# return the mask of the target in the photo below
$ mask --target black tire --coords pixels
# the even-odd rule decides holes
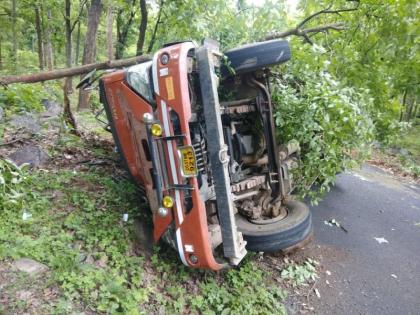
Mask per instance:
[[[246,248],[251,251],[260,252],[276,252],[290,247],[306,239],[312,231],[312,218],[309,209],[304,203],[297,201],[289,201],[284,204],[288,210],[287,216],[283,219],[273,223],[263,225],[252,223],[238,213],[235,217],[238,230],[242,233],[244,238],[247,242]]]
[[[260,69],[283,63],[287,61],[291,58],[291,53],[289,43],[284,40],[272,40],[268,41],[250,44],[235,48],[224,53],[230,63],[230,67],[234,69],[236,74],[248,73]],[[225,75],[230,74],[226,67],[222,70]]]

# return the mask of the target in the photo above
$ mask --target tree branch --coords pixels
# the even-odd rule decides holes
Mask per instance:
[[[280,38],[284,38],[292,35],[304,37],[307,42],[311,43],[309,39],[308,34],[314,33],[325,32],[329,30],[332,30],[339,31],[347,29],[347,28],[344,24],[344,23],[339,22],[341,23],[335,23],[318,26],[311,28],[309,28],[302,30],[298,28],[289,29],[289,30],[282,32],[278,32],[270,34],[263,38],[263,40],[270,40]]]
[[[164,0],[161,0],[158,14],[156,22],[154,28],[154,30],[151,37],[147,51],[147,53],[151,53],[152,49],[153,51],[153,46],[155,41],[158,28],[158,27],[161,22],[161,15],[163,10]]]
[[[79,12],[77,17],[73,23],[71,27],[71,33],[72,33],[74,29],[77,24],[77,23],[80,19],[81,16],[83,12],[84,6],[86,5],[87,1],[88,0],[85,0],[80,3],[80,7]]]
[[[344,24],[341,22],[322,25],[310,28],[303,28],[306,24],[322,14],[339,14],[339,16],[341,12],[347,12],[354,11],[358,10],[359,4],[359,0],[355,0],[350,2],[357,2],[356,6],[349,8],[331,10],[332,4],[326,8],[322,10],[316,12],[310,15],[304,19],[293,28],[282,32],[275,32],[264,37],[260,40],[270,40],[280,38],[284,38],[292,35],[297,36],[303,37],[308,44],[314,44],[308,35],[308,34],[312,34],[311,36],[317,33],[322,32],[326,32],[330,30],[341,31],[347,29]]]
[[[358,10],[359,4],[359,2],[357,2],[357,4],[355,7],[351,8],[339,9],[335,10],[331,10],[332,4],[327,8],[314,13],[305,18],[305,19],[296,26],[296,28],[300,28],[310,21],[311,20],[318,16],[322,14],[339,14],[342,12],[348,12]]]
[[[102,70],[116,68],[120,68],[129,66],[148,61],[150,60],[150,56],[145,55],[130,58],[117,60],[110,60],[103,62],[88,64],[76,67],[63,69],[59,69],[51,71],[46,71],[33,74],[19,75],[13,75],[0,77],[0,85],[6,86],[6,85],[14,83],[33,83],[59,79],[66,77],[76,76],[87,73],[95,69],[98,70]]]

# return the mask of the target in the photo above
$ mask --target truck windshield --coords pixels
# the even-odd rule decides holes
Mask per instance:
[[[127,70],[127,82],[130,86],[132,88],[150,103],[154,103],[154,100],[151,86],[150,73],[150,69],[152,64],[152,60],[148,62],[143,63],[133,66],[129,67]]]

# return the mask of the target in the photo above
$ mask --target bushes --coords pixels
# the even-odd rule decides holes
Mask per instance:
[[[287,68],[287,74],[274,80],[273,101],[276,107],[275,120],[278,127],[278,135],[282,142],[286,142],[292,139],[298,140],[302,150],[302,161],[295,181],[303,195],[310,195],[315,203],[317,192],[323,193],[329,190],[330,185],[334,182],[336,174],[346,169],[354,167],[369,151],[369,144],[373,138],[373,125],[369,113],[371,101],[366,91],[344,86],[327,70],[329,63],[316,51],[306,51],[302,58],[299,58]],[[311,191],[310,188],[315,180],[319,185],[317,191]],[[311,61],[305,63],[306,59]]]
[[[14,113],[40,111],[44,110],[42,102],[43,99],[60,99],[62,93],[59,82],[49,82],[51,83],[37,84],[13,84],[4,89],[0,89],[0,105],[6,112],[9,116]]]
[[[26,165],[21,168],[17,166],[12,162],[8,160],[1,159],[0,162],[0,211],[4,211],[7,209],[13,208],[17,211],[21,211],[23,208],[23,201],[22,182],[26,179],[26,175],[25,171]]]

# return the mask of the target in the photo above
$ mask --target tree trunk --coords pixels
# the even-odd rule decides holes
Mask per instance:
[[[37,38],[37,46],[38,52],[39,66],[40,70],[44,70],[44,58],[43,51],[42,32],[41,23],[40,12],[39,8],[36,4],[35,9],[35,23]]]
[[[124,51],[126,47],[129,32],[135,16],[136,10],[135,5],[136,7],[136,0],[132,0],[131,5],[131,9],[128,18],[123,14],[125,13],[124,9],[119,9],[117,15],[117,36],[116,55],[115,53],[116,59],[121,59],[124,55]]]
[[[2,37],[0,34],[0,71],[3,70],[3,64],[2,49]]]
[[[401,108],[399,121],[402,122],[404,117],[404,109],[406,106],[407,91],[409,90],[405,89],[404,91],[402,103],[402,107]]]
[[[410,121],[412,117],[413,109],[415,102],[415,97],[414,99],[413,95],[408,95],[408,104],[406,112],[406,121],[408,122]]]
[[[63,117],[66,123],[68,123],[71,127],[71,133],[80,136],[79,131],[78,133],[77,123],[75,118],[71,110],[71,106],[69,97],[68,96],[68,89],[67,89],[70,84],[68,81],[72,78],[71,77],[67,77],[64,82],[63,89],[64,104],[63,109]]]
[[[415,103],[413,113],[414,122],[416,122],[416,117],[417,119],[418,113],[419,105],[417,101],[417,96],[415,99]]]
[[[86,33],[84,49],[83,54],[82,64],[88,64],[93,62],[95,58],[96,44],[96,37],[101,14],[103,4],[101,0],[92,0],[88,13],[87,33]],[[79,93],[79,97],[78,110],[85,110],[89,108],[89,101],[90,93],[81,89]]]
[[[161,22],[161,16],[163,8],[164,2],[164,0],[161,0],[157,18],[156,23],[154,27],[154,32],[153,30],[152,36],[150,40],[147,52],[148,53],[152,52],[153,48],[156,38],[158,27]]]
[[[148,19],[148,15],[146,3],[146,0],[140,0],[141,16],[141,18],[139,28],[139,35],[138,37],[136,54],[140,56],[143,52],[143,49],[145,38],[147,26]]]
[[[45,35],[46,41],[45,50],[45,54],[47,67],[50,72],[53,68],[53,51],[51,39],[51,28],[52,18],[51,9],[47,9],[47,25]]]
[[[81,31],[81,24],[80,19],[77,23],[77,32],[76,41],[75,58],[75,64],[79,64],[80,49]]]
[[[110,4],[108,9],[107,18],[107,52],[108,60],[110,60],[114,59],[113,44],[113,9],[112,4]]]
[[[122,18],[121,16],[123,11],[122,10],[118,10],[116,21],[117,35],[117,39],[115,55],[115,59],[121,59],[122,57],[122,56],[123,48],[122,50],[123,45],[121,36]]]
[[[17,44],[16,27],[17,19],[16,4],[16,0],[12,0],[12,7],[11,11],[12,27],[12,61],[14,69],[18,68],[17,67],[17,49],[18,51]]]
[[[150,61],[150,57],[146,55],[123,59],[115,60],[89,64],[71,68],[67,69],[59,69],[51,71],[46,71],[33,74],[17,75],[6,76],[0,77],[0,85],[6,85],[14,83],[33,83],[46,81],[60,79],[65,77],[74,76],[85,74],[95,69],[100,70],[111,69],[125,67],[137,64],[148,61]]]
[[[66,44],[66,66],[69,68],[73,67],[72,66],[72,37],[71,16],[71,0],[65,0],[65,22]],[[65,80],[65,83],[64,88],[66,92],[64,93],[71,93],[72,91],[72,78],[70,77]]]

